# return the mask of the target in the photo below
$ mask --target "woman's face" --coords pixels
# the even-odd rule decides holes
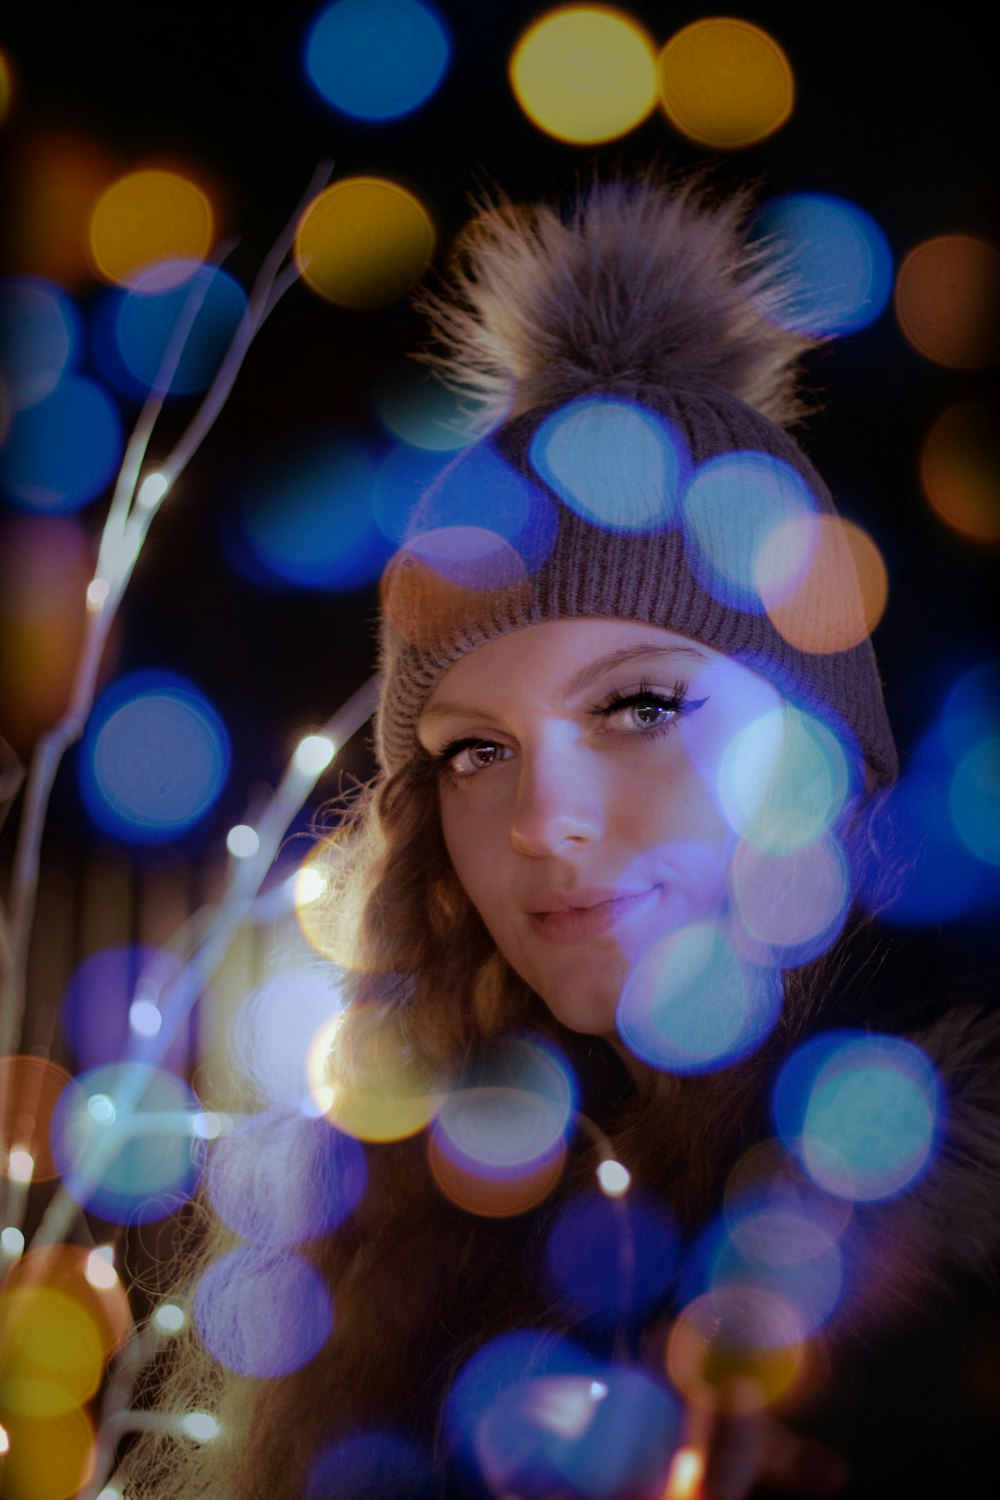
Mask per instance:
[[[720,913],[726,903],[726,874],[736,839],[720,808],[716,789],[721,758],[736,732],[780,703],[776,690],[757,674],[704,645],[659,627],[619,620],[573,619],[535,625],[501,637],[462,657],[439,681],[418,722],[419,740],[441,763],[440,808],[444,837],[457,877],[504,956],[566,1027],[584,1033],[613,1036],[617,998],[630,968],[649,945],[672,930]]]

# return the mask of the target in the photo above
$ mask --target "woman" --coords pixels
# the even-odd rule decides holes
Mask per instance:
[[[828,491],[783,425],[798,415],[793,369],[805,342],[781,327],[786,294],[767,250],[749,248],[740,227],[745,207],[651,180],[594,188],[567,213],[488,208],[461,246],[451,295],[427,298],[444,375],[483,404],[493,425],[421,498],[383,582],[380,779],[353,816],[354,837],[339,852],[324,946],[343,968],[347,1002],[330,1050],[322,1121],[298,1122],[281,1189],[244,1166],[258,1154],[221,1145],[206,1180],[224,1226],[193,1294],[193,1332],[161,1401],[176,1413],[208,1398],[222,1428],[211,1448],[140,1449],[131,1466],[134,1494],[234,1497],[473,1494],[601,1497],[834,1493],[846,1480],[835,1450],[792,1432],[844,1380],[834,1352],[855,1331],[866,1338],[952,1271],[984,1271],[996,1250],[997,1125],[979,1103],[995,1074],[971,1013],[943,1016],[907,1042],[878,1009],[882,946],[869,932],[873,812],[898,769],[848,542]],[[283,1324],[267,1278],[291,1241],[333,1301],[305,1291]],[[315,1223],[299,1207],[338,1200],[342,1206]],[[254,1247],[217,1260],[235,1230]],[[830,1026],[847,1049],[820,1054]],[[363,1190],[354,1137],[365,1139]],[[241,1188],[226,1189],[227,1154]]]

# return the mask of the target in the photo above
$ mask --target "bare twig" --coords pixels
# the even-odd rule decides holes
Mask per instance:
[[[192,421],[158,473],[139,484],[144,457],[203,293],[196,289],[167,348],[157,379],[128,443],[102,536],[96,572],[88,590],[88,617],[68,709],[59,722],[38,741],[31,759],[14,860],[9,913],[0,908],[0,957],[4,961],[0,999],[0,1057],[15,1051],[22,1031],[25,1004],[27,959],[36,901],[41,843],[47,810],[55,778],[66,750],[82,733],[94,701],[98,673],[110,628],[155,514],[169,488],[190,461],[220,413],[255,336],[281,296],[296,281],[297,269],[288,266],[282,273],[304,207],[329,180],[333,164],[324,162],[317,168],[301,204],[267,256],[253,288],[243,316],[220,367]]]

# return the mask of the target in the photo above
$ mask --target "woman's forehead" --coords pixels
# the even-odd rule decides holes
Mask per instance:
[[[500,684],[537,683],[566,698],[589,687],[597,678],[618,667],[634,665],[640,675],[646,675],[660,665],[673,676],[689,676],[713,663],[726,661],[722,654],[695,640],[659,626],[628,620],[586,617],[539,623],[506,633],[461,656],[439,679],[421,714],[436,716],[460,695],[465,699],[470,689],[489,690]]]

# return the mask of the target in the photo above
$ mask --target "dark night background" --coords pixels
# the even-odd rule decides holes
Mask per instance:
[[[525,27],[552,7],[535,0],[436,0],[451,33],[452,58],[440,89],[414,115],[380,124],[352,121],[316,95],[302,67],[305,37],[322,0],[288,0],[271,7],[177,0],[171,5],[37,0],[9,7],[0,25],[0,49],[13,75],[12,103],[0,128],[6,227],[0,246],[0,272],[33,273],[17,248],[35,144],[53,136],[83,139],[106,154],[114,175],[152,164],[189,172],[213,194],[219,232],[240,237],[225,266],[247,288],[321,159],[334,159],[334,180],[367,172],[408,185],[430,209],[439,230],[433,277],[469,213],[469,194],[494,181],[517,201],[565,196],[596,170],[639,168],[653,157],[681,169],[703,166],[720,189],[753,182],[762,201],[786,193],[830,193],[860,204],[885,230],[897,268],[911,248],[937,235],[969,234],[997,243],[996,55],[985,6],[806,3],[739,5],[735,14],[768,30],[789,57],[796,81],[796,107],[783,129],[751,149],[706,153],[678,136],[659,110],[621,140],[597,147],[563,144],[543,134],[520,110],[507,79],[508,57]],[[221,798],[207,818],[179,843],[124,850],[135,869],[219,867],[227,829],[276,782],[300,734],[321,725],[372,672],[376,585],[345,593],[252,584],[231,566],[233,516],[258,474],[327,434],[350,434],[377,458],[390,447],[369,394],[381,374],[421,342],[422,324],[404,300],[374,314],[340,311],[298,284],[284,299],[254,345],[219,421],[157,516],[122,608],[102,682],[141,667],[170,668],[194,680],[229,728],[234,760]],[[904,768],[961,674],[996,656],[997,548],[950,530],[920,492],[920,448],[932,423],[953,401],[994,396],[995,368],[951,370],[921,357],[904,338],[890,304],[873,325],[813,352],[806,370],[819,407],[799,436],[845,514],[868,530],[882,551],[889,573],[889,604],[874,637]],[[78,792],[73,751],[56,782],[42,874],[84,871],[109,853],[109,837],[93,828]],[[943,925],[946,948],[994,959],[998,872],[986,870],[975,910]],[[717,13],[705,6],[632,0],[620,8],[643,24],[658,47],[688,22]],[[936,1345],[922,1333],[903,1352],[897,1401],[900,1430],[908,1430],[910,1394],[936,1377]],[[338,787],[338,774],[367,778],[375,766],[363,732],[342,753],[298,822],[300,831]],[[183,396],[168,405],[149,458],[164,457],[197,403]],[[108,494],[80,510],[78,520],[97,544]],[[104,289],[94,280],[72,287],[86,324]],[[111,940],[100,921],[86,932],[81,918],[72,938],[81,952]],[[0,497],[0,588],[9,528],[21,516]],[[0,654],[24,649],[24,637],[7,631],[0,598]],[[4,827],[0,869],[8,866],[16,811]],[[139,409],[119,401],[126,432]],[[55,982],[43,1005],[53,1014],[61,991]],[[996,1375],[981,1378],[996,1408]],[[958,1408],[966,1397],[957,1387],[944,1394]]]
[[[335,178],[372,171],[412,186],[437,218],[439,269],[476,185],[495,180],[516,199],[564,194],[596,164],[636,166],[654,156],[681,167],[706,163],[720,186],[755,181],[762,198],[799,190],[837,193],[861,205],[884,227],[897,263],[921,240],[952,231],[992,238],[996,217],[994,65],[978,7],[952,5],[918,13],[904,6],[764,4],[738,11],[771,32],[788,54],[797,84],[791,121],[769,139],[750,149],[708,154],[683,141],[658,111],[624,139],[599,148],[562,144],[542,134],[518,108],[507,79],[507,60],[519,35],[546,7],[507,0],[442,4],[454,51],[441,88],[415,115],[370,125],[340,115],[312,90],[301,65],[305,34],[320,6],[295,0],[266,11],[228,4],[74,5],[38,1],[9,11],[0,40],[15,77],[14,103],[4,127],[9,202],[16,217],[27,144],[48,131],[80,135],[107,149],[123,170],[172,162],[215,185],[222,230],[241,238],[227,266],[246,286],[321,158],[335,159]],[[256,784],[273,781],[298,732],[323,720],[370,672],[374,587],[343,594],[250,586],[227,565],[224,534],[242,489],[261,467],[325,431],[349,431],[378,454],[388,445],[368,398],[373,379],[421,338],[420,323],[403,302],[371,315],[339,311],[299,286],[286,298],[251,351],[228,407],[156,522],[123,607],[114,671],[165,665],[192,676],[215,703],[233,736],[234,764],[221,802],[193,846],[214,848]],[[984,390],[991,372],[948,370],[921,357],[904,340],[890,306],[872,326],[815,352],[807,374],[823,405],[803,439],[846,514],[872,532],[891,575],[889,608],[875,638],[901,747],[912,745],[956,673],[990,653],[997,553],[946,528],[919,493],[918,448],[932,420],[949,402]],[[703,7],[639,3],[628,8],[659,44],[685,23],[713,12]],[[92,839],[66,767],[53,806],[53,837],[73,843]],[[154,459],[191,412],[191,400],[178,399],[153,442]],[[340,764],[364,776],[372,766],[360,737]],[[96,536],[106,499],[94,500],[81,515]],[[8,269],[31,271],[8,249]]]

